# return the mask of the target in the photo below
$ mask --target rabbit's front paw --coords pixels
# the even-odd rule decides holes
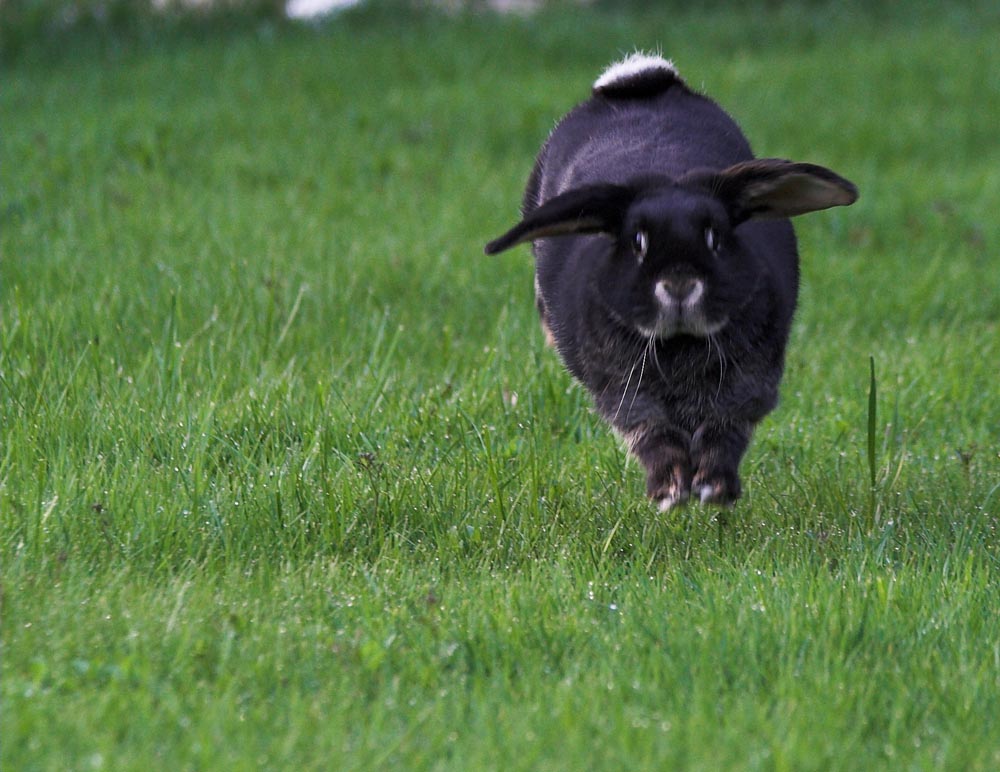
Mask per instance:
[[[660,492],[653,497],[660,512],[667,512],[686,503],[690,495],[690,491],[679,486],[670,486],[668,490]]]
[[[692,483],[692,490],[702,504],[712,504],[724,506],[731,506],[740,496],[742,491],[740,480],[736,471],[716,468],[717,469],[699,470]]]
[[[677,463],[665,469],[658,475],[650,475],[647,481],[647,490],[649,497],[655,501],[660,512],[666,512],[676,507],[684,505],[690,497],[691,490],[689,469],[685,463]]]

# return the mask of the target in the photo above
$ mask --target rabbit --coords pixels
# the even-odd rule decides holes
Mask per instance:
[[[821,165],[755,157],[741,129],[718,104],[688,87],[670,60],[638,52],[607,68],[594,83],[591,97],[562,118],[542,147],[528,181],[519,222],[484,248],[491,255],[533,241],[536,300],[543,330],[570,373],[588,390],[600,415],[615,429],[645,470],[647,495],[665,512],[694,497],[704,504],[731,506],[742,494],[739,466],[755,426],[775,407],[799,285],[798,249],[789,217],[855,202],[859,194],[854,184]]]

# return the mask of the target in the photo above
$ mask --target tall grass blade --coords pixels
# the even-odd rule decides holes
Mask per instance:
[[[876,518],[876,491],[877,473],[876,450],[877,397],[877,385],[874,356],[870,356],[870,379],[868,399],[867,440],[867,457],[869,472],[869,511],[868,524],[869,528],[874,527]]]

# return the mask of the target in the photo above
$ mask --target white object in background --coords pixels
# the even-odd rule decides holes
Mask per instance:
[[[286,6],[286,13],[289,18],[298,19],[312,19],[339,10],[359,5],[362,0],[289,0]]]

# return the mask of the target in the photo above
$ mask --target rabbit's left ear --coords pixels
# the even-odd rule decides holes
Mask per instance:
[[[723,201],[729,210],[735,224],[750,219],[765,219],[786,218],[832,207],[850,205],[858,199],[858,190],[851,182],[822,166],[779,159],[757,159],[737,164],[719,172],[694,173],[685,181],[706,187]]]
[[[485,252],[492,255],[510,248],[520,243],[553,236],[604,232],[618,234],[626,213],[635,196],[635,191],[630,187],[611,184],[598,184],[573,189],[550,199],[526,215],[523,220],[503,235],[486,245]]]

